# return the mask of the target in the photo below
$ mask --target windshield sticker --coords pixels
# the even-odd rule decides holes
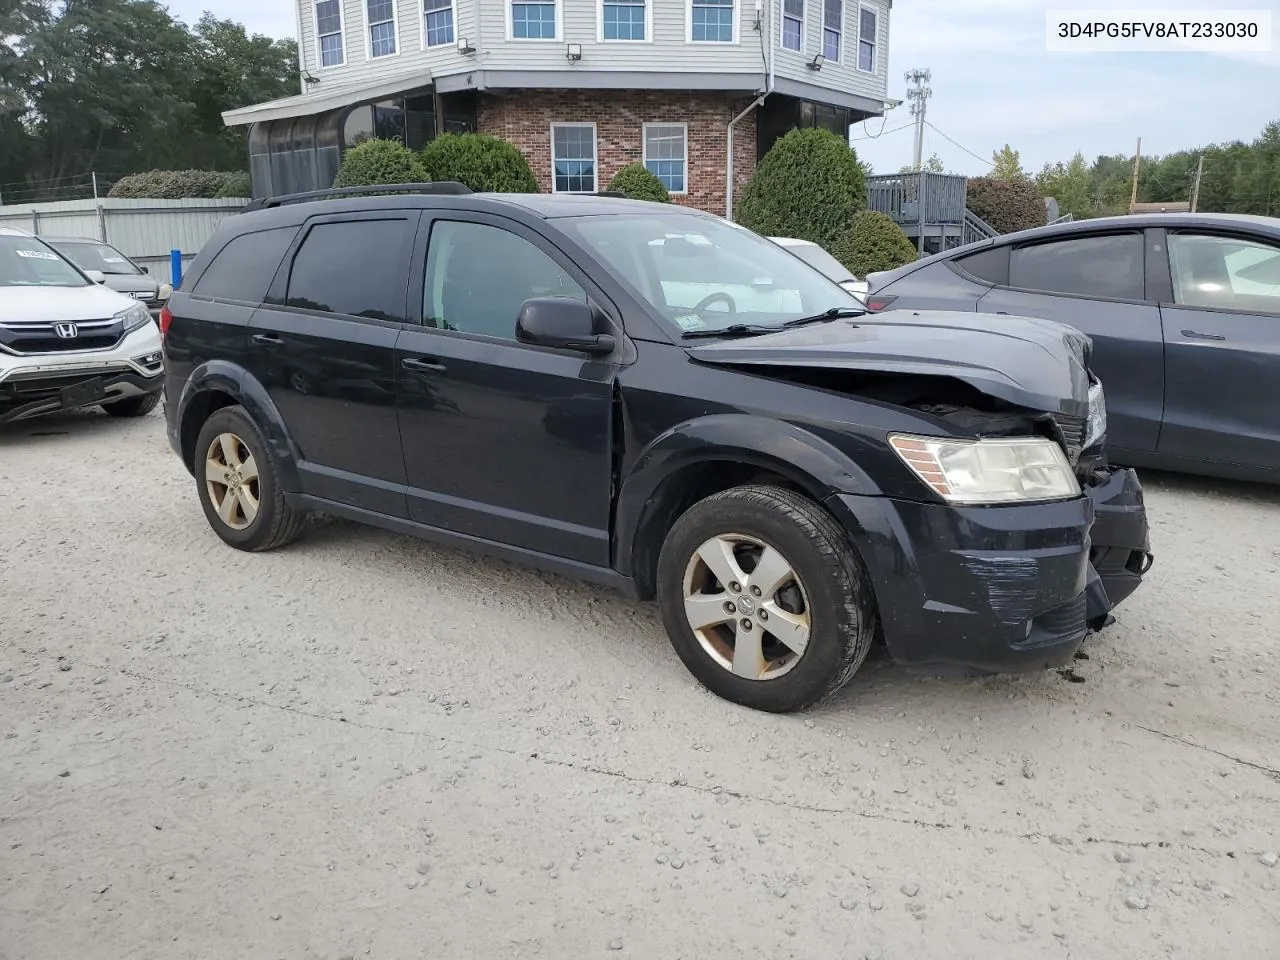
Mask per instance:
[[[102,258],[104,262],[109,263],[124,263],[125,261],[123,257],[116,257],[106,256]]]
[[[699,330],[705,328],[705,323],[701,318],[694,314],[687,314],[675,317],[675,322],[682,330],[687,331]]]
[[[31,259],[37,259],[55,261],[59,260],[57,255],[46,251],[17,249],[15,252],[20,257]]]

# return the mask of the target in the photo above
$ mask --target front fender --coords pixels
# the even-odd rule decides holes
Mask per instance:
[[[210,406],[210,393],[228,396],[244,408],[257,425],[270,446],[276,461],[279,479],[285,492],[291,493],[300,491],[297,466],[301,458],[297,447],[286,429],[283,418],[262,383],[243,367],[224,360],[210,360],[195,369],[184,386],[178,402],[178,414],[176,419],[184,462],[192,470],[195,438],[205,418],[217,405]]]
[[[878,496],[882,492],[867,473],[848,456],[827,441],[791,423],[745,414],[722,414],[686,421],[674,426],[651,441],[635,460],[622,481],[615,516],[615,568],[625,575],[634,576],[634,558],[638,536],[655,512],[668,508],[673,501],[664,487],[684,468],[702,463],[721,462],[746,463],[780,475],[801,486],[817,503],[836,493]]]

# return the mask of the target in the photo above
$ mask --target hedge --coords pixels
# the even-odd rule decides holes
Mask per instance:
[[[1047,218],[1046,209],[1042,195],[1031,181],[1018,179],[1012,180],[999,180],[988,177],[968,179],[966,205],[972,212],[1002,233],[1006,233],[1045,225]]]
[[[421,159],[429,179],[436,181],[458,181],[477,192],[539,193],[538,183],[524,155],[513,144],[482,132],[459,134],[443,134],[428,144],[422,152]]]
[[[832,249],[832,254],[858,278],[863,279],[872,272],[889,270],[917,260],[917,249],[901,228],[887,215],[880,212],[867,210],[860,212],[854,217],[848,230]]]
[[[431,179],[419,157],[398,140],[384,139],[368,139],[347,150],[344,156],[338,173],[333,183],[333,187],[344,187],[427,182]]]
[[[609,182],[608,191],[622,193],[632,199],[664,203],[671,203],[670,194],[661,180],[641,163],[632,163],[619,170]]]
[[[178,199],[195,198],[210,198],[232,196],[249,197],[248,175],[242,172],[230,172],[195,170],[153,170],[124,176],[112,186],[106,196],[114,198]],[[224,191],[240,185],[244,184],[244,192],[229,193]]]
[[[252,196],[251,179],[249,173],[234,173],[228,175],[224,183],[214,195],[219,198],[246,198]]]
[[[760,234],[809,240],[829,249],[845,234],[854,215],[866,207],[866,185],[862,167],[846,140],[826,130],[813,128],[791,131],[779,139],[766,154],[745,188],[736,212],[738,222]]]

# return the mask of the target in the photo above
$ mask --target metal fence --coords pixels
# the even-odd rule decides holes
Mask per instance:
[[[222,218],[237,213],[248,202],[247,198],[162,200],[154,199],[91,198],[87,199],[28,204],[0,205],[0,226],[15,227],[45,238],[72,237],[94,238],[110,243],[158,279],[170,280],[170,253],[180,249],[184,264],[189,262],[210,238]]]

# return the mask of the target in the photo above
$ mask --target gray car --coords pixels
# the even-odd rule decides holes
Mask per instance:
[[[144,303],[155,318],[173,290],[169,283],[157,280],[112,245],[91,238],[61,238],[45,237],[45,241],[69,259],[94,280]]]
[[[945,252],[892,271],[869,275],[868,310],[939,309],[1037,317],[1069,323],[1093,339],[1092,367],[1107,388],[1109,458],[1121,464],[1280,483],[1280,219],[1239,215],[1158,213],[1086,220],[1017,232]]]

